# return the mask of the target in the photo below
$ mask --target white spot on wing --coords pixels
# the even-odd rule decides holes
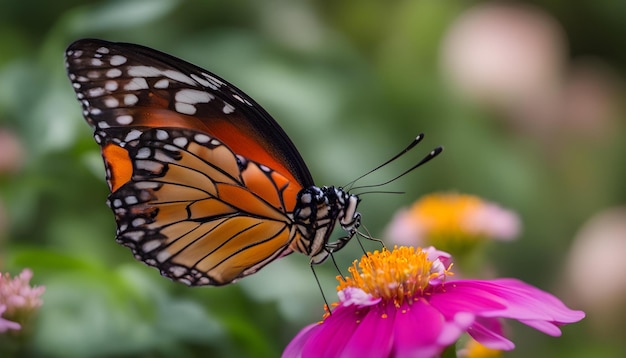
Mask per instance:
[[[179,102],[191,104],[200,103],[207,103],[213,99],[215,99],[213,95],[207,92],[198,90],[190,89],[182,89],[175,93],[175,101]]]
[[[174,145],[170,144],[165,144],[163,147],[163,149],[173,152],[177,152],[180,148]]]
[[[233,98],[234,98],[239,101],[243,103],[249,105],[247,106],[252,106],[252,104],[248,101],[240,96],[236,94],[233,94]]]
[[[135,105],[138,101],[139,100],[137,96],[133,94],[128,94],[124,96],[124,104],[128,106],[130,106]]]
[[[124,86],[124,89],[131,91],[136,90],[147,89],[149,88],[147,82],[145,78],[137,77],[135,78],[134,78],[128,83]]]
[[[142,245],[142,249],[144,252],[148,252],[152,251],[156,249],[160,246],[160,242],[157,240],[152,240],[147,242],[146,242]]]
[[[211,85],[211,83],[207,80],[201,77],[194,74],[191,74],[190,77],[202,85],[206,87],[210,87]]]
[[[228,114],[233,113],[235,108],[231,105],[225,102],[224,101],[224,106],[222,110],[224,114]]]
[[[127,58],[123,56],[119,55],[115,55],[111,57],[109,63],[113,66],[118,66],[125,63],[127,60]]]
[[[100,87],[93,87],[95,88],[91,88],[88,93],[90,97],[95,97],[102,96],[105,92],[104,88]]]
[[[107,81],[105,84],[105,89],[112,92],[118,89],[118,82],[114,81]]]
[[[135,164],[138,169],[141,169],[155,173],[159,172],[163,169],[163,165],[160,163],[154,161],[148,160],[138,160],[134,162],[136,163]]]
[[[171,257],[171,254],[165,250],[163,250],[159,252],[156,257],[156,260],[160,262],[164,262],[165,261]]]
[[[133,117],[129,115],[121,115],[116,118],[117,123],[121,125],[128,125],[132,123],[133,121]]]
[[[150,148],[144,147],[143,147],[138,150],[136,156],[134,156],[138,159],[146,159],[150,157],[151,153],[151,152]]]
[[[206,277],[201,277],[201,278],[197,280],[197,284],[200,285],[206,285],[210,284],[211,281]]]
[[[158,188],[160,184],[156,182],[142,181],[144,182],[139,182],[135,183],[135,188],[140,189],[153,189]]]
[[[102,72],[96,71],[90,71],[87,73],[87,77],[90,79],[98,79],[100,77],[101,73]]]
[[[189,271],[183,266],[170,266],[169,269],[169,273],[173,276],[178,278],[186,274]],[[190,283],[188,280],[184,280],[186,281]]]
[[[178,137],[174,139],[173,142],[175,145],[181,148],[184,148],[188,143],[188,142],[187,138],[183,137]]]
[[[194,136],[194,140],[199,143],[208,143],[211,139],[210,137],[204,134],[197,134]]]
[[[196,108],[194,105],[180,102],[175,102],[175,107],[176,111],[182,114],[193,115],[196,113]]]
[[[164,141],[168,139],[169,138],[169,134],[165,131],[160,129],[156,131],[156,136],[158,140]]]
[[[104,104],[109,108],[115,108],[119,106],[119,101],[114,97],[108,97],[104,99]]]
[[[185,83],[194,86],[198,85],[193,80],[193,79],[186,75],[181,72],[173,70],[166,70],[161,72],[162,74],[163,75],[174,80]]]
[[[202,75],[206,77],[211,83],[211,88],[216,89],[223,85],[224,85],[224,83],[215,77],[211,75],[206,73],[202,73]]]
[[[122,71],[121,70],[117,68],[115,68],[108,70],[106,73],[106,77],[111,78],[116,78],[121,76],[122,75]],[[89,73],[88,76],[89,78]]]
[[[154,84],[154,88],[163,89],[164,89],[169,87],[169,80],[167,79],[160,79]]]
[[[126,136],[124,140],[125,142],[129,142],[134,140],[140,137],[141,135],[141,131],[134,129],[135,130],[131,130]]]
[[[161,162],[172,163],[175,161],[175,160],[169,156],[164,152],[161,150],[156,150],[154,154],[155,161],[156,160]]]
[[[124,233],[124,238],[131,240],[136,242],[140,240],[144,235],[143,231],[131,231],[133,232],[128,232]]]
[[[132,77],[154,77],[161,76],[162,72],[162,71],[157,68],[150,66],[129,66],[127,70],[128,75]]]
[[[140,217],[132,220],[131,225],[134,227],[141,226],[141,225],[145,224],[146,220],[144,218],[140,218]]]

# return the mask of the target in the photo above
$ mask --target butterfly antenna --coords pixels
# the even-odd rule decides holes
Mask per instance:
[[[352,190],[359,189],[375,187],[383,186],[392,182],[400,178],[414,170],[424,164],[428,162],[437,156],[443,151],[443,147],[439,146],[434,149],[430,152],[423,158],[417,163],[411,167],[395,177],[384,182],[376,184],[359,186],[360,187],[353,187]]]
[[[416,146],[420,142],[423,140],[425,134],[421,133],[413,139],[411,143],[401,151],[388,160],[372,169],[353,180],[345,185],[344,187],[348,187],[353,185],[357,181],[379,169],[383,167],[392,162],[406,153]]]

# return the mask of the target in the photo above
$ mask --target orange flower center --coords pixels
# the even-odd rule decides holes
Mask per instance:
[[[404,247],[394,247],[393,252],[385,249],[364,255],[359,262],[355,261],[349,269],[350,276],[343,277],[338,276],[339,283],[337,290],[342,290],[348,287],[358,288],[374,297],[393,302],[399,307],[404,301],[409,302],[422,296],[431,285],[431,281],[435,279],[445,280],[445,276],[451,276],[450,267],[446,267],[438,260],[431,261],[428,257],[428,253],[420,248]]]

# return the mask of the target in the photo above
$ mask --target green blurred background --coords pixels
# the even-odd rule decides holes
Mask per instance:
[[[188,288],[160,277],[157,271],[133,260],[128,250],[114,243],[114,218],[104,202],[108,194],[99,153],[64,70],[63,51],[72,40],[87,37],[138,43],[156,48],[204,67],[237,85],[266,108],[294,140],[319,185],[343,185],[392,155],[422,131],[428,136],[418,150],[362,181],[373,184],[400,172],[436,145],[446,146],[443,155],[417,171],[383,189],[405,193],[364,196],[360,208],[366,228],[379,237],[395,211],[430,192],[451,190],[481,196],[520,213],[524,230],[518,241],[490,245],[485,264],[494,276],[513,276],[556,294],[573,308],[586,310],[588,317],[581,323],[565,327],[563,338],[548,337],[518,324],[511,325],[511,336],[518,347],[506,357],[625,357],[626,303],[626,228],[625,141],[623,80],[626,69],[626,1],[575,2],[554,0],[518,3],[420,0],[391,1],[357,0],[181,1],[169,0],[85,1],[1,1],[0,6],[0,271],[16,274],[25,266],[34,269],[34,283],[47,286],[43,304],[19,352],[26,356],[276,357],[301,327],[321,318],[323,302],[305,256],[292,255],[233,285],[217,288]],[[327,297],[334,301],[335,269],[328,263],[317,270]],[[336,256],[342,268],[362,253],[356,242]]]

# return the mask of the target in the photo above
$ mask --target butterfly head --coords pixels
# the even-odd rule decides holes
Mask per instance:
[[[360,200],[357,196],[334,186],[326,187],[311,186],[300,191],[294,211],[294,222],[303,239],[296,242],[297,246],[294,250],[309,255],[314,263],[320,263],[326,259],[329,254],[342,248],[356,232],[360,224],[361,214],[356,210]],[[328,242],[332,230],[337,222],[347,232],[347,236],[334,243]]]

